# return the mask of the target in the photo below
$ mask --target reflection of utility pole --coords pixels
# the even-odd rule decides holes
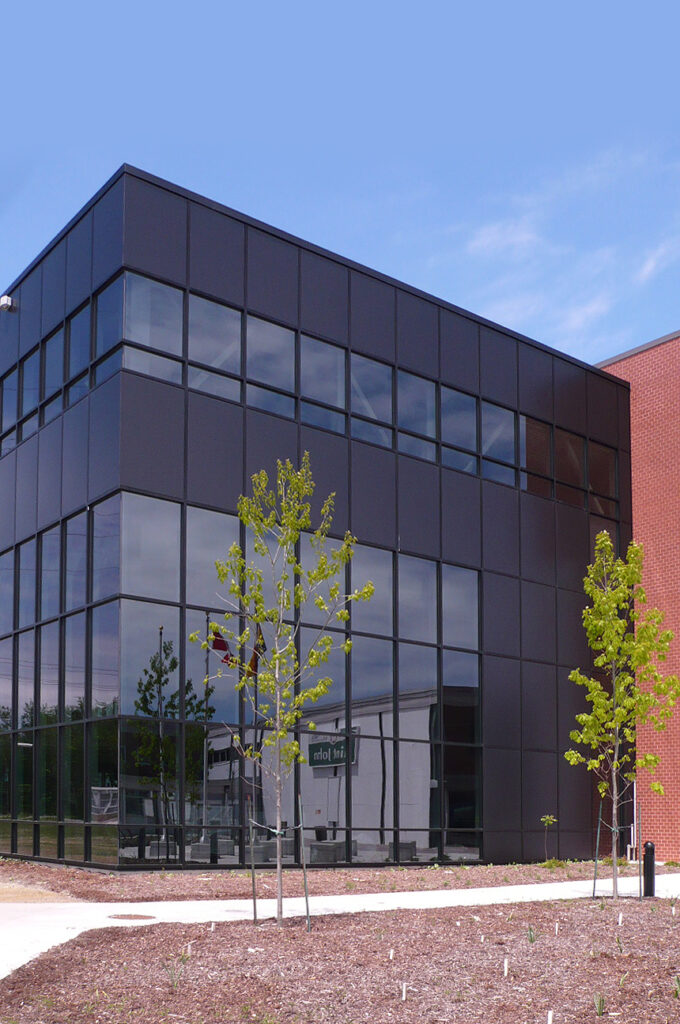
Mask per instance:
[[[202,831],[201,842],[207,842],[207,835],[208,813],[207,805],[208,787],[208,680],[210,672],[210,644],[211,636],[210,631],[209,614],[206,610],[206,637],[208,644],[206,651],[204,691],[204,724],[203,763],[203,799],[202,822]]]

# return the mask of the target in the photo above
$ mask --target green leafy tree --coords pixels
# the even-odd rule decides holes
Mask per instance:
[[[329,495],[321,509],[319,526],[312,532],[310,499],[315,489],[307,451],[299,469],[277,460],[276,488],[270,489],[268,474],[263,470],[252,477],[252,497],[240,496],[237,512],[251,539],[255,557],[249,562],[238,544],[233,544],[226,559],[215,562],[219,579],[227,588],[225,624],[211,623],[202,647],[216,647],[214,635],[222,635],[221,661],[238,672],[237,689],[242,691],[253,715],[255,741],[247,743],[237,736],[234,741],[241,755],[253,761],[258,773],[269,775],[274,790],[276,813],[277,922],[282,923],[282,800],[284,784],[296,762],[304,762],[295,730],[304,713],[306,729],[314,729],[314,723],[307,720],[304,706],[326,695],[332,683],[331,677],[318,675],[336,647],[348,654],[352,646],[345,633],[327,633],[328,627],[344,628],[349,618],[348,605],[353,600],[369,600],[374,590],[371,581],[347,595],[344,588],[345,569],[353,554],[355,539],[348,531],[338,546],[330,547],[327,537],[332,524],[334,494]],[[298,637],[301,608],[312,603],[320,624],[302,654]],[[308,534],[312,557],[303,566],[299,547],[304,534]]]
[[[571,672],[569,680],[585,688],[590,709],[576,716],[578,727],[570,733],[571,740],[587,752],[572,748],[563,755],[571,765],[583,764],[596,776],[601,797],[610,799],[613,867],[613,895],[618,897],[618,868],[619,810],[623,796],[641,769],[655,770],[660,756],[649,752],[638,754],[635,744],[638,725],[649,725],[661,732],[665,728],[680,693],[680,681],[674,676],[663,677],[657,664],[664,661],[673,636],[671,631],[662,629],[663,615],[658,609],[645,609],[646,597],[642,586],[643,552],[641,545],[631,542],[625,559],[615,557],[612,540],[605,530],[596,536],[594,563],[588,567],[583,587],[590,603],[583,612],[583,621],[589,645],[594,654],[595,676],[587,676],[577,669]],[[662,794],[662,785],[652,781],[652,790]]]

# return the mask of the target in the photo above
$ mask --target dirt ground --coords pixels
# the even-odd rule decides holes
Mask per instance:
[[[303,920],[288,920],[280,930],[274,924],[162,925],[92,931],[46,954],[0,982],[0,1024],[327,1024],[474,1024],[545,1023],[551,1010],[554,1024],[582,1024],[600,1015],[623,1024],[659,1024],[680,1019],[680,914],[669,901],[625,899],[494,907],[361,914],[314,919],[308,934]]]

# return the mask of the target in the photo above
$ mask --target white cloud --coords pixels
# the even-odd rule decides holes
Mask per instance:
[[[646,256],[642,264],[635,275],[636,283],[643,285],[675,262],[680,258],[680,238],[674,237],[662,242]]]
[[[572,333],[581,332],[588,328],[598,319],[604,316],[611,310],[613,303],[612,296],[603,293],[570,308],[562,309],[557,328],[565,333]]]
[[[506,220],[487,224],[477,229],[467,243],[467,251],[473,254],[485,256],[493,256],[502,252],[519,252],[534,249],[542,245],[542,239],[528,218],[523,218],[516,220]]]

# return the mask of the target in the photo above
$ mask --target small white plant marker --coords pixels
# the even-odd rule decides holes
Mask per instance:
[[[215,928],[215,922],[212,922],[211,925],[211,932],[214,932]]]
[[[618,916],[618,926],[621,927],[623,918],[622,912],[620,912]]]
[[[402,983],[402,1001],[406,1001],[406,987],[407,989],[406,983]]]
[[[508,960],[507,956],[504,960],[504,967],[503,972],[505,977],[507,978],[508,974]]]
[[[675,916],[675,905],[673,904],[671,908],[671,910],[672,916]]]
[[[389,952],[389,959],[392,960],[393,960],[394,956],[394,950],[392,947]]]
[[[459,927],[460,927],[461,924],[460,921],[456,921],[456,926]]]
[[[481,935],[481,943],[484,943],[484,935]]]
[[[557,920],[555,923],[555,933],[556,937],[558,935],[559,927],[559,923]]]
[[[547,1024],[553,1024],[553,1011],[549,1009],[547,1017]]]

